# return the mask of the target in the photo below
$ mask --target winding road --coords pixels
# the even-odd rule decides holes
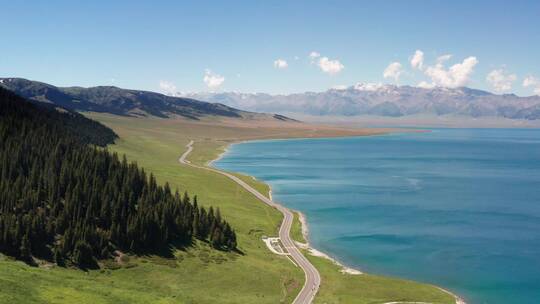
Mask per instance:
[[[304,271],[305,277],[305,282],[302,289],[294,300],[292,304],[308,304],[312,302],[319,288],[321,281],[320,275],[318,271],[301,252],[290,237],[290,231],[294,217],[292,212],[283,206],[274,202],[237,177],[231,174],[209,167],[192,164],[185,158],[190,154],[193,149],[194,140],[191,140],[187,146],[187,150],[183,153],[179,159],[180,163],[189,166],[214,172],[226,176],[238,184],[251,193],[263,202],[279,210],[284,216],[279,232],[279,236],[284,247],[289,252],[290,256],[299,267]]]

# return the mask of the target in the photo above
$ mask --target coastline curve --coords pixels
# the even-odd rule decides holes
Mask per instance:
[[[225,176],[237,183],[261,201],[283,213],[283,219],[279,231],[279,236],[285,248],[290,254],[291,257],[304,272],[305,276],[304,285],[294,300],[292,304],[308,304],[312,303],[314,298],[318,291],[321,283],[321,277],[318,271],[315,267],[301,252],[294,242],[290,237],[290,232],[294,216],[290,209],[274,202],[250,186],[239,178],[226,172],[215,169],[211,167],[196,165],[185,159],[192,152],[194,141],[190,139],[190,142],[186,145],[187,149],[180,157],[178,161],[182,164],[196,168],[211,171]]]

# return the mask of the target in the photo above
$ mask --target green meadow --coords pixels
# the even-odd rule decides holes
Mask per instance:
[[[0,303],[238,303],[291,303],[303,284],[304,274],[286,258],[272,254],[261,240],[262,236],[276,236],[281,220],[281,213],[260,202],[253,196],[232,181],[221,175],[208,171],[180,165],[178,159],[191,139],[195,140],[194,151],[187,159],[198,164],[205,164],[222,153],[227,145],[235,141],[276,136],[275,130],[216,125],[210,121],[196,123],[170,119],[121,117],[105,114],[88,113],[89,117],[99,120],[116,131],[121,138],[108,150],[127,155],[128,160],[135,161],[148,172],[152,172],[160,183],[169,182],[170,186],[197,196],[200,205],[219,207],[222,215],[236,229],[240,253],[221,252],[211,249],[206,243],[198,242],[184,250],[174,249],[174,256],[166,258],[155,256],[127,256],[122,264],[107,263],[99,270],[83,271],[46,265],[42,267],[31,267],[2,256],[0,260]],[[315,303],[382,303],[394,301],[411,301],[435,303],[454,303],[454,297],[433,286],[405,280],[372,275],[351,275],[341,273],[339,267],[328,260],[307,255],[321,272],[322,284]],[[269,189],[267,185],[248,176],[240,177],[263,193],[267,193]],[[300,224],[296,217],[292,232],[294,240],[303,241]]]

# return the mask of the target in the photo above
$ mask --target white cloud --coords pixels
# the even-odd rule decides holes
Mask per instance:
[[[537,78],[532,76],[527,76],[523,81],[522,85],[524,86],[522,87],[533,87],[533,90],[534,94],[539,95],[540,95],[540,79]]]
[[[429,83],[425,81],[421,81],[421,82],[417,84],[418,87],[426,89],[430,89],[436,86],[432,83]]]
[[[411,67],[414,69],[422,70],[423,69],[424,53],[420,50],[416,50],[410,61]]]
[[[282,59],[278,59],[274,61],[274,67],[280,69],[284,69],[288,67],[288,64],[286,60]]]
[[[312,64],[316,64],[322,71],[331,75],[337,74],[338,73],[342,70],[344,69],[344,65],[338,60],[337,59],[331,60],[327,57],[321,57],[321,53],[314,51],[312,51],[309,55]]]
[[[465,58],[462,63],[458,63],[453,65],[447,69],[443,64],[446,60],[450,59],[451,55],[445,55],[438,58],[436,65],[427,67],[425,71],[426,75],[431,78],[432,82],[430,85],[435,86],[449,87],[453,88],[466,85],[469,80],[469,78],[478,62],[476,57],[472,56]]]
[[[212,72],[211,70],[207,69],[206,68],[205,73],[203,80],[208,87],[208,88],[212,89],[216,89],[220,87],[223,83],[225,81],[225,77],[222,76]]]
[[[487,75],[486,80],[493,88],[497,92],[501,92],[508,91],[512,88],[512,84],[517,78],[516,74],[510,74],[506,73],[503,69],[497,69],[492,71]]]
[[[338,73],[342,70],[344,69],[344,65],[338,60],[331,60],[327,57],[321,57],[318,62],[317,64],[322,71],[331,75],[337,74]]]
[[[524,87],[535,86],[540,83],[540,81],[536,78],[532,76],[528,76],[523,80],[523,84],[522,84]]]
[[[452,58],[453,55],[449,54],[444,54],[446,55],[439,56],[437,59],[437,63],[441,63],[441,64],[445,62],[446,61],[447,61]]]
[[[172,83],[168,81],[161,80],[159,83],[160,90],[165,94],[168,95],[174,96],[177,92],[177,87]]]
[[[320,53],[316,52],[317,51],[312,51],[309,55],[309,56],[313,63],[314,61],[314,60],[320,57],[321,56]]]
[[[390,63],[384,71],[383,73],[383,77],[386,78],[392,78],[396,81],[398,81],[400,76],[403,72],[401,63],[397,62],[392,62],[394,63]]]

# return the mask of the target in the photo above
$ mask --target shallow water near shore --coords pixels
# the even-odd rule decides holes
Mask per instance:
[[[440,285],[462,296],[469,303],[536,303],[540,297],[540,130],[526,129],[436,129],[428,133],[409,133],[349,138],[260,141],[233,145],[223,158],[213,164],[218,168],[249,174],[270,184],[276,201],[306,214],[310,230],[310,242],[316,248],[335,257],[347,265],[366,272],[397,276]]]

